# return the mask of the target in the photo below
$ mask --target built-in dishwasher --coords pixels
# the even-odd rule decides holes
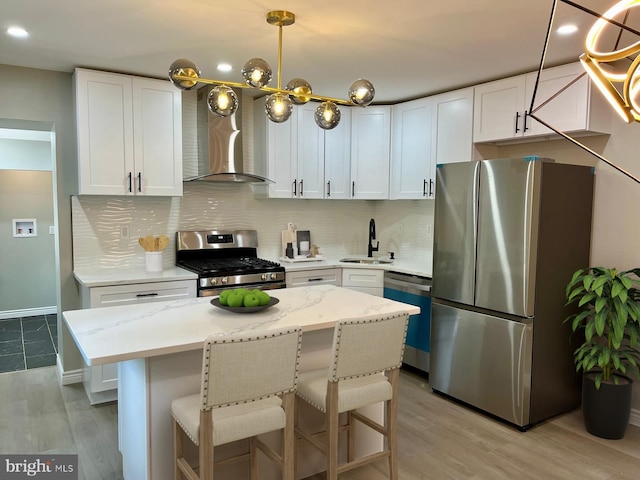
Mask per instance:
[[[403,363],[424,372],[429,374],[430,362],[430,335],[431,301],[431,278],[395,272],[387,271],[384,275],[384,297],[420,307],[421,313],[417,315],[410,315]]]

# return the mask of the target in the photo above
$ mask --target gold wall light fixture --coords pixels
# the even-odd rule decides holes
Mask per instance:
[[[627,46],[619,48],[618,44],[610,51],[604,51],[599,48],[599,40],[607,26],[612,25],[636,35],[640,38],[640,33],[626,25],[615,20],[619,15],[628,14],[629,10],[640,5],[640,0],[622,0],[609,9],[597,19],[586,36],[585,45],[585,52],[580,57],[580,62],[594,83],[617,113],[625,122],[640,121],[640,72],[637,68],[640,64],[640,40]],[[630,61],[629,65],[625,69],[620,66],[623,60]],[[564,2],[585,10],[572,2]],[[597,15],[589,10],[589,13]]]
[[[340,99],[314,94],[308,81],[300,78],[293,78],[283,90],[281,83],[282,47],[282,28],[295,23],[295,15],[289,11],[275,10],[267,13],[266,18],[267,23],[279,27],[277,79],[277,88],[267,86],[273,75],[271,67],[264,59],[252,58],[245,63],[241,71],[244,82],[232,82],[202,78],[200,70],[194,62],[186,59],[178,59],[171,64],[169,71],[169,78],[174,85],[183,90],[191,90],[200,83],[216,85],[209,93],[207,101],[209,109],[213,114],[224,117],[233,115],[238,107],[238,99],[231,87],[255,89],[270,93],[266,98],[265,113],[272,122],[281,123],[288,120],[292,112],[294,104],[301,105],[311,100],[317,100],[321,102],[316,109],[314,117],[317,125],[324,129],[336,128],[340,120],[340,111],[337,104],[353,106],[367,106],[373,101],[375,90],[371,82],[362,78],[353,82],[348,91],[348,100]]]
[[[619,45],[622,32],[627,30],[640,38],[640,33],[626,25],[628,9],[640,3],[640,0],[626,0],[620,2],[605,14],[601,14],[589,9],[570,0],[553,0],[550,17],[531,99],[530,107],[528,116],[532,118],[559,135],[629,178],[640,185],[640,178],[582,143],[572,136],[562,131],[543,119],[537,114],[538,110],[551,101],[588,73],[621,116],[627,123],[638,118],[633,115],[631,102],[626,103],[618,90],[612,82],[622,82],[624,92],[624,81],[629,78],[629,93],[637,92],[638,76],[636,72],[637,62],[634,58],[625,57],[625,61],[633,64],[623,73],[614,75],[613,70],[605,71],[599,64],[609,61],[604,53],[596,50],[595,45],[604,25],[611,24],[620,29],[613,51],[615,57],[619,55]],[[580,10],[598,19],[605,19],[603,24],[596,22],[588,38],[596,39],[593,48],[588,47],[587,52],[581,59],[586,71],[579,76],[572,80],[553,95],[536,106],[538,87],[543,70],[555,19],[558,3],[564,3]],[[634,55],[639,44],[634,44],[625,52],[629,55]],[[625,11],[624,23],[617,22],[614,17]],[[593,58],[593,53],[600,58]]]

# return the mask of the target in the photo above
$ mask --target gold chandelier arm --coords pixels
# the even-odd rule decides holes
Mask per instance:
[[[281,88],[281,79],[282,57],[282,49],[283,29],[282,24],[280,24],[279,27],[279,33],[278,54],[277,77],[277,89],[280,90]]]
[[[210,79],[199,77],[195,78],[190,76],[180,75],[172,75],[172,78],[176,80],[189,81],[196,81],[199,83],[213,85],[225,85],[231,87],[255,90],[260,90],[269,93],[281,93],[286,95],[290,95],[293,93],[289,90],[264,86],[259,88],[251,87],[245,83],[229,81],[225,81]],[[304,96],[319,101],[330,101],[337,104],[348,106],[355,106],[351,101],[330,97],[309,93]]]

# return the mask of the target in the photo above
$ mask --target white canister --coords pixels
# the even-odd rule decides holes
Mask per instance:
[[[145,252],[145,267],[147,272],[158,272],[163,270],[163,259],[161,251],[157,251],[153,252]]]

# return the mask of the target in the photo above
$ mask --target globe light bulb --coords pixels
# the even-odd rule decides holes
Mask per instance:
[[[363,106],[367,106],[372,102],[375,95],[375,90],[372,83],[367,80],[363,79],[357,79],[351,86],[348,92],[348,96],[351,102],[356,105]]]
[[[291,98],[292,102],[296,105],[302,105],[307,103],[310,99],[309,95],[312,93],[312,88],[310,84],[306,80],[299,78],[295,78],[287,82],[286,89],[292,92]]]
[[[220,85],[213,88],[209,93],[207,99],[208,109],[215,115],[223,117],[227,117],[234,114],[237,110],[239,104],[237,95],[231,88],[225,85]]]
[[[293,108],[293,103],[288,96],[280,93],[273,93],[267,97],[265,105],[265,112],[270,120],[276,123],[282,123],[286,121],[290,118]]]
[[[172,63],[169,69],[169,79],[175,86],[183,90],[189,90],[194,88],[198,84],[197,79],[201,76],[201,72],[196,64],[190,60],[181,58]],[[191,77],[194,79],[192,80],[179,80],[172,77],[175,75]]]
[[[246,62],[241,71],[241,74],[246,84],[254,88],[260,88],[269,84],[272,77],[272,71],[270,66],[265,60],[258,58],[252,58]]]
[[[327,130],[333,129],[339,124],[341,117],[341,113],[338,107],[335,103],[329,101],[325,101],[318,106],[314,114],[314,119],[317,125],[321,128]]]

